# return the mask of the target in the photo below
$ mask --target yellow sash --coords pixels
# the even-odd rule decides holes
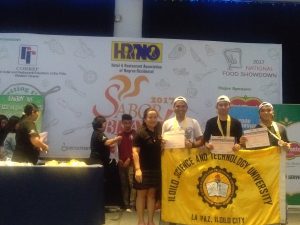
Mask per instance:
[[[230,136],[231,122],[231,118],[228,114],[227,117],[226,122],[227,120],[226,127],[226,136],[228,137]],[[218,117],[217,122],[218,128],[220,131],[223,137],[225,136],[224,133],[223,128],[222,130],[221,122],[219,116]]]

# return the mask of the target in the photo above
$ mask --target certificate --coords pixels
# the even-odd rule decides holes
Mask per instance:
[[[185,148],[185,132],[183,131],[168,131],[170,132],[165,132],[163,135],[164,144],[164,148],[168,149],[173,148]]]
[[[40,138],[44,139],[43,140],[43,142],[47,142],[48,134],[48,132],[42,132],[40,133],[39,134]]]
[[[213,146],[213,148],[211,152],[217,154],[234,154],[233,149],[232,149],[234,145],[234,137],[230,137],[216,136],[212,136],[210,142]]]
[[[268,137],[268,132],[267,128],[263,127],[264,128],[258,128],[246,130],[244,131],[244,135],[247,139],[246,144],[246,148],[254,148],[259,147],[270,146],[269,135]]]

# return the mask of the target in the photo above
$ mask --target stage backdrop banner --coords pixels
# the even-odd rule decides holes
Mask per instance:
[[[90,140],[92,132],[91,122],[96,115],[104,115],[107,119],[107,126],[105,131],[108,136],[114,136],[121,128],[120,118],[123,113],[128,113],[132,115],[134,122],[133,127],[137,128],[141,123],[143,112],[149,106],[155,107],[159,112],[161,122],[173,116],[172,102],[175,97],[182,95],[188,99],[190,116],[198,120],[203,130],[207,120],[216,114],[216,100],[219,95],[225,94],[231,98],[234,105],[244,105],[257,106],[261,100],[269,101],[273,103],[282,103],[282,46],[278,44],[265,44],[163,39],[124,38],[118,37],[98,37],[3,33],[0,37],[0,95],[27,95],[31,93],[36,93],[45,97],[45,109],[43,125],[43,130],[47,131],[49,146],[48,157],[70,157],[75,158],[88,157],[90,153]]]
[[[195,224],[199,225],[218,224],[235,224],[254,225],[284,223],[286,219],[285,214],[285,202],[280,193],[281,183],[281,164],[281,160],[286,156],[276,147],[271,147],[260,150],[253,151],[249,150],[242,150],[235,154],[231,155],[213,154],[195,149],[168,149],[163,152],[162,161],[162,220],[167,221],[185,224]]]
[[[288,137],[291,144],[291,150],[287,154],[287,197],[287,202],[289,206],[300,206],[300,105],[292,104],[286,104],[280,105],[274,104],[275,116],[275,121],[276,121],[282,124],[286,127]]]
[[[256,125],[260,123],[258,109],[258,107],[252,106],[231,106],[229,113],[230,115],[241,122],[243,130],[245,130],[252,129],[256,127]]]
[[[40,95],[0,95],[0,106],[1,112],[0,114],[4,114],[8,117],[15,116],[22,117],[24,110],[24,106],[29,103],[34,103],[39,107],[40,111],[39,117],[37,121],[36,122],[37,129],[41,132],[42,123],[43,119],[44,99],[44,97]]]

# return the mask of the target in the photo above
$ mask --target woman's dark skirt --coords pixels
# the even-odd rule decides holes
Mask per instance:
[[[133,188],[140,190],[152,188],[160,188],[161,184],[161,171],[157,170],[142,170],[142,183],[138,183],[135,179],[135,177],[134,176]]]

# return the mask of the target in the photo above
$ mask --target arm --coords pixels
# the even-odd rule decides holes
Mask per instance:
[[[240,142],[241,138],[243,135],[243,130],[241,122],[237,120],[237,133],[235,139],[235,141],[238,145]]]
[[[140,148],[138,147],[133,147],[132,151],[133,153],[133,160],[135,171],[135,178],[137,182],[141,183],[142,181],[142,172],[140,168],[140,164],[139,157]]]
[[[246,146],[247,138],[245,136],[241,136],[239,142],[241,146],[241,147],[246,148]]]
[[[42,151],[47,151],[48,149],[48,145],[42,142],[42,141],[39,136],[35,135],[31,135],[30,140],[33,145]]]
[[[234,152],[239,151],[241,149],[241,145],[237,143],[235,144],[234,145],[232,149]]]
[[[189,139],[186,139],[185,142],[185,147],[188,148],[197,148],[201,146],[202,142],[202,131],[200,126],[197,120],[196,119],[192,119],[191,122],[192,122],[193,136],[193,140]]]
[[[10,157],[10,159],[12,155],[15,148],[15,139],[14,137],[10,135],[10,132],[5,139],[4,142],[4,157]]]
[[[128,157],[123,164],[124,167],[126,168],[130,165],[131,159]]]
[[[211,151],[212,149],[213,151],[213,145],[210,143],[209,142],[211,135],[212,132],[211,131],[212,129],[210,125],[212,123],[208,122],[211,120],[208,120],[206,124],[205,130],[203,136],[203,143],[207,149]]]
[[[205,146],[208,150],[212,151],[210,150],[214,150],[212,149],[214,148],[212,144],[208,142],[205,142]]]
[[[12,142],[11,136],[8,134],[4,141],[4,151],[7,152],[11,151],[12,152],[14,150],[11,142]]]
[[[287,133],[285,127],[281,125],[279,129],[280,129],[280,133],[281,137],[284,142],[289,142],[287,135]]]
[[[202,130],[200,125],[197,120],[194,120],[194,131],[195,139],[193,143],[192,142],[192,147],[195,148],[197,148],[204,145],[203,136]]]
[[[233,151],[239,151],[241,148],[242,143],[241,145],[240,143],[241,140],[243,141],[243,137],[242,139],[241,138],[243,135],[243,131],[242,127],[241,122],[237,120],[237,124],[236,127],[237,131],[235,139],[235,143],[233,147]]]
[[[165,131],[166,132],[167,132],[166,125],[166,121],[165,121],[162,126],[162,143],[161,141],[162,145],[162,152],[164,150],[166,141],[163,139]]]
[[[164,122],[162,126],[162,135],[163,137],[164,133],[168,131],[166,127],[166,122]]]
[[[193,147],[197,147],[195,148],[203,146],[204,144],[203,136],[198,136],[200,137],[196,137]]]
[[[27,122],[29,123],[24,123],[24,128],[26,132],[29,136],[29,140],[33,146],[37,148],[38,151],[47,151],[48,149],[48,145],[44,143],[44,138],[41,138],[36,128],[36,126],[34,122]]]
[[[281,144],[283,148],[285,151],[289,151],[291,147],[291,142],[290,144],[287,136],[287,133],[285,127],[284,127],[281,125],[279,129],[280,129],[281,137],[282,139]]]
[[[194,141],[189,140],[185,142],[185,147],[188,148],[197,148],[203,145],[204,145],[204,143],[202,137],[203,136],[198,136],[200,137],[196,137]]]
[[[117,144],[121,139],[122,141],[122,136],[116,136],[116,137],[109,139],[106,140],[105,143],[106,146],[109,146]]]

